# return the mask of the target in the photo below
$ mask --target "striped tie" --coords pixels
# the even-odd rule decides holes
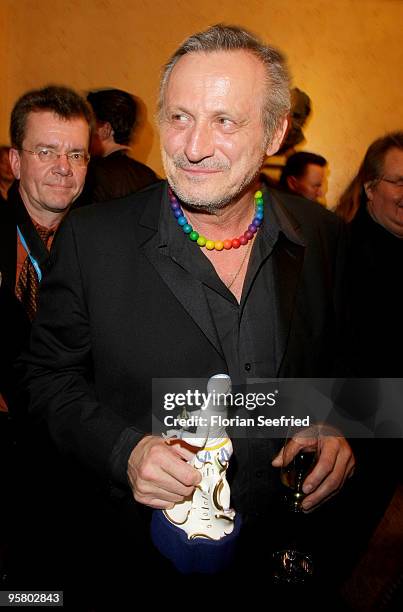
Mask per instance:
[[[23,305],[31,322],[35,317],[38,305],[39,281],[33,265],[28,255],[27,256],[22,267],[16,286],[15,292],[17,297]],[[35,224],[35,229],[47,248],[49,240],[55,231]]]

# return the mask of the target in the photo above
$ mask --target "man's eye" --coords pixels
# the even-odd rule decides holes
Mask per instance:
[[[172,120],[173,121],[177,123],[185,123],[189,120],[188,119],[187,115],[180,113],[175,113],[177,114],[173,114],[171,118]]]
[[[231,130],[234,126],[234,122],[230,119],[226,117],[218,117],[217,122],[218,120],[219,125],[225,128],[230,128]]]
[[[48,162],[52,161],[56,159],[56,155],[54,151],[47,149],[41,149],[37,152],[38,158],[39,160],[43,162]]]
[[[74,161],[80,161],[84,159],[84,154],[82,153],[76,152],[77,153],[72,153],[68,156]]]

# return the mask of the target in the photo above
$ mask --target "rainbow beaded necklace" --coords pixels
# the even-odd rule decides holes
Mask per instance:
[[[255,205],[255,214],[253,219],[247,230],[242,235],[237,238],[230,239],[226,239],[222,241],[212,241],[201,235],[189,224],[187,220],[177,198],[169,187],[168,192],[171,208],[178,224],[191,241],[196,243],[200,247],[204,247],[208,250],[215,250],[219,251],[226,250],[233,248],[237,249],[241,246],[247,245],[250,240],[252,240],[259,227],[262,223],[264,216],[264,204],[263,195],[260,190],[256,191],[254,195]]]

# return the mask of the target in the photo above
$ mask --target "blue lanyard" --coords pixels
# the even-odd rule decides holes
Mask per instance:
[[[28,255],[34,268],[38,278],[38,281],[41,282],[42,278],[42,273],[38,263],[31,253],[25,240],[21,232],[19,227],[17,225],[17,230],[21,243]]]

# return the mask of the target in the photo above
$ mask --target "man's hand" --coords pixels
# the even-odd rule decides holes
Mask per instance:
[[[307,495],[302,503],[302,508],[307,511],[311,510],[338,492],[343,485],[346,479],[352,475],[355,464],[355,459],[350,446],[344,437],[340,435],[331,435],[327,432],[326,434],[320,435],[318,442],[318,460],[313,470],[306,478],[303,484],[303,492]],[[296,437],[288,442],[287,457],[293,457],[306,446],[306,440],[302,437]],[[282,467],[283,460],[284,446],[272,462],[273,467]]]
[[[147,436],[138,443],[131,453],[128,464],[128,476],[133,492],[134,497],[137,502],[159,509],[169,509],[193,493],[195,486],[201,481],[201,475],[197,470],[187,463],[194,455],[182,441],[173,441],[168,445],[162,438],[154,436]]]

